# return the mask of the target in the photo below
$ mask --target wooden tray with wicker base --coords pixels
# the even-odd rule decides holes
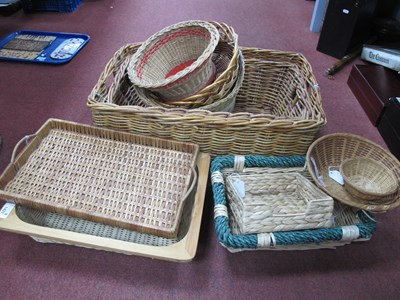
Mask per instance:
[[[196,176],[194,168],[198,150],[197,145],[146,137],[58,120],[51,119],[45,123],[32,140],[16,159],[13,154],[12,161],[0,177],[0,198],[25,206],[50,211],[101,223],[169,238],[176,236],[183,206],[188,194],[195,184]]]
[[[177,237],[169,239],[102,224],[50,212],[18,206],[14,207],[6,218],[0,218],[0,230],[7,231],[30,236],[37,241],[65,244],[131,255],[135,255],[164,260],[180,262],[187,262],[192,260],[196,254],[208,177],[210,158],[208,154],[200,153],[197,159],[196,167],[199,174],[195,190],[190,195],[184,207]]]

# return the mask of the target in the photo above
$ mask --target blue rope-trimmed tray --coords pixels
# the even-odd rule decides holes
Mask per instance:
[[[350,207],[336,203],[341,206],[341,211],[350,214],[351,224],[340,225],[330,228],[326,228],[292,231],[279,232],[255,234],[233,234],[230,226],[225,188],[225,179],[223,173],[224,169],[232,168],[236,172],[240,171],[244,168],[289,168],[300,168],[305,166],[305,156],[278,157],[250,155],[248,156],[218,156],[213,159],[210,168],[214,201],[214,220],[216,233],[220,243],[229,250],[233,252],[244,250],[269,249],[284,250],[330,248],[347,244],[356,241],[364,241],[370,239],[376,229],[376,222],[372,215],[362,210],[355,211]]]

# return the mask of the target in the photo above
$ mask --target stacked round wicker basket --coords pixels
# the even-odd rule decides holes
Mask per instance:
[[[338,133],[334,134],[329,134],[319,138],[311,145],[307,153],[307,165],[310,173],[316,185],[337,200],[350,206],[373,212],[385,212],[394,208],[400,205],[400,191],[399,187],[400,173],[400,162],[387,150],[369,140],[357,135],[344,133]]]
[[[187,21],[172,25],[156,33],[143,43],[131,57],[127,70],[129,78],[139,98],[149,107],[188,108],[200,108],[212,111],[231,111],[234,105],[235,97],[241,85],[243,78],[244,66],[237,41],[237,36],[231,27],[216,22],[194,21]]]

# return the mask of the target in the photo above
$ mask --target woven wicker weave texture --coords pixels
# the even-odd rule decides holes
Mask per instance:
[[[238,225],[242,234],[266,232],[286,231],[316,228],[332,227],[333,199],[321,191],[303,176],[296,172],[287,172],[281,171],[280,174],[271,174],[267,171],[263,174],[256,174],[236,173],[229,175],[225,178],[228,202],[233,217]],[[238,191],[235,185],[235,180],[240,180],[245,185],[243,197],[239,195]]]
[[[222,245],[232,252],[247,250],[302,250],[326,248],[333,248],[337,246],[343,246],[354,241],[368,240],[376,230],[376,224],[374,218],[370,215],[361,211],[355,214],[351,207],[340,205],[335,205],[336,226],[329,228],[325,228],[285,231],[270,233],[248,234],[239,234],[238,226],[233,218],[229,216],[229,206],[227,202],[224,177],[230,173],[239,172],[245,172],[249,174],[258,174],[269,172],[272,174],[277,174],[289,172],[299,172],[308,179],[310,175],[304,167],[305,157],[301,156],[284,157],[280,157],[249,155],[244,157],[232,156],[218,156],[212,161],[211,168],[211,173],[214,202],[214,218],[215,228],[218,239]]]
[[[357,157],[362,157],[369,158],[384,164],[390,170],[394,173],[398,181],[400,180],[400,162],[387,150],[381,147],[375,143],[358,135],[343,133],[336,133],[323,136],[316,140],[310,147],[307,153],[307,167],[316,185],[334,198],[348,205],[374,212],[384,212],[396,208],[400,203],[400,193],[399,189],[394,195],[382,198],[378,201],[361,201],[348,193],[344,187],[329,177],[329,169],[333,167],[339,168],[341,164],[345,159]]]
[[[202,21],[187,21],[175,24],[163,29],[152,36],[143,43],[132,57],[128,70],[129,77],[134,84],[141,87],[155,91],[161,95],[163,99],[172,100],[179,100],[190,96],[201,90],[215,73],[215,67],[211,60],[212,54],[219,40],[219,32],[211,23]],[[166,75],[175,68],[190,61],[193,62],[182,70],[171,76]]]
[[[380,162],[368,158],[360,157],[355,157],[343,161],[340,167],[340,171],[343,177],[345,184],[345,189],[355,197],[364,200],[372,200],[379,201],[379,199],[387,197],[393,197],[396,195],[398,188],[398,180],[395,173]]]
[[[182,214],[180,226],[176,237],[170,238],[166,238],[154,235],[143,233],[122,228],[94,222],[78,218],[66,216],[66,215],[29,208],[30,207],[17,206],[17,215],[25,222],[40,226],[60,229],[68,231],[87,234],[100,237],[105,237],[117,240],[146,245],[159,246],[165,246],[172,245],[180,241],[187,233],[191,222],[191,218],[193,210],[194,198],[194,189],[185,203]]]
[[[304,155],[318,132],[326,123],[318,86],[309,64],[302,54],[297,53],[251,48],[241,48],[245,61],[245,73],[243,83],[236,98],[236,105],[233,113],[212,112],[204,110],[169,109],[160,107],[146,107],[132,89],[127,88],[127,82],[113,83],[121,87],[110,94],[109,83],[114,81],[125,59],[132,51],[133,45],[127,45],[119,50],[107,65],[89,96],[87,104],[91,110],[94,123],[99,126],[136,133],[198,144],[201,151],[213,155],[238,154],[258,154],[279,156],[294,155]],[[119,76],[119,80],[126,80],[125,76]]]
[[[151,107],[182,108],[190,109],[199,108],[214,111],[226,111],[231,112],[233,109],[235,99],[244,78],[244,59],[239,50],[236,55],[237,58],[229,57],[232,56],[232,48],[230,45],[220,42],[214,53],[213,61],[216,66],[217,78],[214,82],[194,95],[181,100],[180,101],[168,102],[161,101],[156,95],[144,89],[139,88],[135,86],[135,91],[137,95],[146,106]],[[223,76],[228,69],[230,76],[224,79]],[[235,62],[234,69],[228,64],[234,60]],[[110,89],[120,88],[117,86],[113,85]]]
[[[220,35],[220,39],[212,55],[212,60],[216,68],[216,79],[210,84],[200,91],[193,95],[175,102],[166,102],[162,101],[149,91],[135,86],[136,93],[146,106],[161,106],[169,108],[179,107],[182,108],[200,108],[212,111],[231,111],[234,106],[229,104],[233,102],[242,83],[244,70],[244,64],[238,44],[238,37],[233,28],[223,23],[211,22],[219,31]],[[114,84],[110,89],[116,88]],[[231,93],[233,88],[236,93]],[[120,81],[116,78],[116,82]],[[126,67],[130,65],[128,63]]]
[[[189,188],[192,170],[198,151],[197,146],[109,131],[102,132],[94,128],[67,123],[50,121],[43,128],[33,142],[37,143],[37,148],[33,152],[27,151],[22,153],[23,157],[10,165],[2,176],[0,194],[7,199],[13,200],[19,204],[112,225],[166,237],[172,237],[176,235],[185,196]]]

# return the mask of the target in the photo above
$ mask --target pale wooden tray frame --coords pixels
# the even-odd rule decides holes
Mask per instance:
[[[136,255],[156,259],[179,262],[190,262],[195,256],[197,249],[201,222],[208,177],[210,162],[210,155],[203,153],[199,153],[196,164],[198,169],[198,182],[194,202],[191,222],[187,233],[183,239],[178,242],[168,246],[153,246],[117,240],[116,239],[100,237],[86,234],[51,228],[30,224],[23,221],[17,216],[15,206],[7,218],[0,220],[0,230],[26,235],[39,239],[43,239],[51,242],[66,244],[131,255]]]

